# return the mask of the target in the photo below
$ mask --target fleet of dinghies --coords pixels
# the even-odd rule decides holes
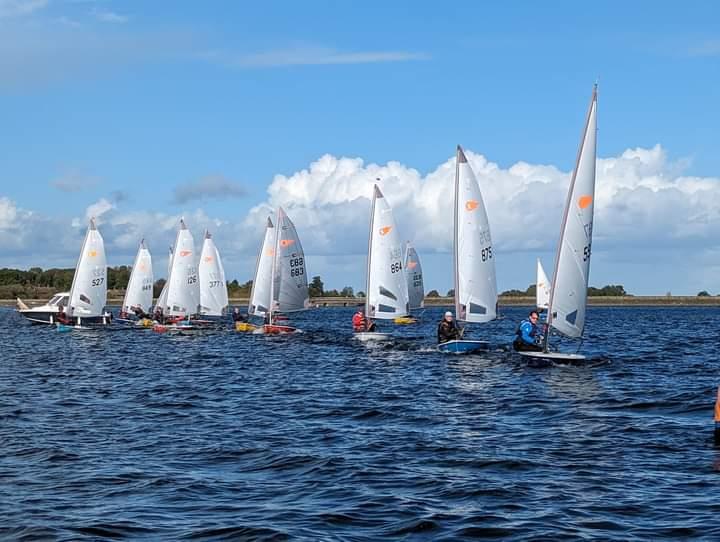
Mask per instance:
[[[181,218],[174,245],[170,247],[167,280],[153,308],[153,283],[152,257],[143,239],[139,245],[120,311],[120,322],[166,331],[189,331],[200,329],[227,315],[229,306],[226,278],[220,254],[208,230],[198,257],[192,233]],[[583,360],[582,355],[552,352],[549,347],[550,330],[570,338],[580,338],[584,330],[592,240],[596,163],[597,86],[593,92],[565,204],[552,281],[548,278],[538,258],[536,281],[536,306],[546,311],[546,328],[542,352],[518,352],[522,356],[563,361]],[[454,183],[453,228],[453,276],[456,318],[467,326],[459,328],[459,338],[438,344],[440,352],[467,353],[488,348],[488,341],[464,337],[468,324],[485,324],[497,318],[497,290],[495,260],[490,225],[480,186],[462,147],[457,146]],[[376,183],[372,189],[366,274],[365,327],[353,334],[360,341],[378,341],[390,339],[393,332],[376,330],[376,320],[404,324],[416,322],[425,302],[422,267],[416,250],[408,241],[404,247],[388,200]],[[295,225],[282,208],[278,208],[274,218],[268,215],[250,294],[247,316],[255,322],[236,322],[236,330],[272,334],[297,332],[287,315],[310,308],[305,256]],[[31,308],[18,299],[18,311],[32,323],[56,324],[60,330],[87,329],[109,324],[111,316],[105,309],[107,298],[107,269],[103,238],[91,218],[81,249],[70,292],[57,294],[44,306]]]

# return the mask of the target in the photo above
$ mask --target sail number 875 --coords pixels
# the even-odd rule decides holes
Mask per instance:
[[[492,248],[493,247],[489,246],[486,248],[481,250],[481,260],[484,262],[492,258]]]

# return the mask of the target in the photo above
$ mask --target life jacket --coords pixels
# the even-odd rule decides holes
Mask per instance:
[[[537,325],[534,325],[527,319],[521,321],[519,325],[517,326],[515,334],[516,334],[517,338],[521,338],[522,334],[522,326],[528,322],[531,326],[531,330],[529,334],[532,338],[536,337],[538,330]]]
[[[358,331],[364,331],[366,326],[366,322],[364,314],[358,312],[354,314],[352,318],[352,322],[353,330]]]

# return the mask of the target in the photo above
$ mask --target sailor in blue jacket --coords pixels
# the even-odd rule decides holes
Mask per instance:
[[[537,311],[534,310],[529,313],[528,318],[521,322],[516,331],[516,337],[513,343],[513,347],[515,351],[542,351],[542,347],[538,344],[541,336],[541,334],[537,324],[539,316]]]

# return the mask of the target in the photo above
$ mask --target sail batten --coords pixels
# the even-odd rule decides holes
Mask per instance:
[[[377,185],[374,185],[369,238],[366,302],[366,314],[370,317],[382,319],[391,319],[409,314],[408,284],[403,268],[402,244],[394,219],[391,207]]]
[[[454,265],[455,307],[458,320],[478,323],[491,321],[496,318],[497,292],[495,264],[489,222],[479,185],[472,169],[461,147],[457,146],[454,216],[454,240],[453,247]]]
[[[569,337],[576,338],[582,335],[585,323],[587,293],[592,245],[596,168],[597,110],[597,87],[594,87],[591,99],[565,206],[554,274],[551,286],[548,315],[548,324],[561,333]]]

